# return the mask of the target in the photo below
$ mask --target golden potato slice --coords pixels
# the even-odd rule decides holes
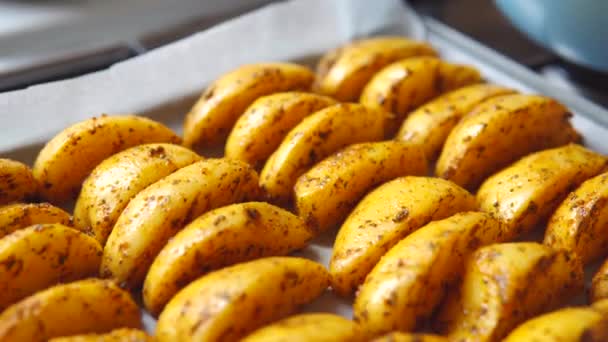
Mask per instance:
[[[375,143],[362,143],[349,146],[326,158],[300,177],[294,187],[295,206],[299,215],[312,227],[319,231],[324,231],[334,227],[343,221],[362,197],[377,185],[401,176],[412,175],[421,176],[427,174],[429,168],[422,148],[418,146],[394,141],[384,141]]]
[[[320,342],[346,342],[368,341],[354,322],[343,317],[332,314],[324,313],[310,313],[297,315],[284,319],[255,331],[240,341],[243,342],[307,342],[311,341]]]
[[[172,341],[222,341],[229,342],[238,340],[254,330],[288,315],[296,310],[298,306],[309,302],[318,296],[327,288],[329,281],[327,272],[322,265],[306,259],[290,257],[270,257],[231,266],[208,274],[200,278],[183,289],[170,301],[160,315],[155,333],[159,342]]]
[[[388,131],[391,135],[395,133],[409,112],[431,99],[443,93],[468,85],[480,82],[482,77],[477,70],[469,66],[451,64],[434,57],[415,57],[404,59],[389,65],[384,68],[373,77],[365,87],[360,98],[361,103],[371,108],[385,110],[395,115],[389,124]]]
[[[42,196],[51,203],[60,203],[76,197],[84,180],[98,164],[108,157],[129,147],[147,143],[164,142],[179,143],[180,139],[175,133],[165,126],[155,121],[142,117],[129,115],[119,116],[104,116],[94,118],[80,122],[67,128],[58,134],[44,146],[38,155],[33,168],[33,174],[40,184]]]
[[[502,241],[503,228],[500,222],[483,213],[477,212],[458,213],[446,219],[431,222],[403,239],[386,253],[369,274],[358,292],[354,305],[354,318],[366,331],[374,335],[396,331],[413,331],[418,324],[429,318],[443,298],[448,287],[457,284],[464,272],[463,262],[478,247]]]
[[[336,238],[330,263],[330,273],[332,277],[332,289],[342,296],[348,296],[353,293],[384,254],[400,240],[431,221],[445,218],[459,212],[476,209],[475,197],[451,182],[436,178],[411,176],[396,179],[382,185],[363,198],[341,227]]]
[[[396,36],[385,36],[359,40],[329,52],[322,57],[317,68],[317,76],[314,87],[317,92],[328,95],[345,102],[353,102],[357,101],[364,87],[376,73],[389,64],[405,58],[417,56],[436,56],[437,52],[427,43]]]
[[[450,132],[462,118],[471,111],[474,107],[487,99],[516,92],[512,89],[492,84],[475,84],[458,89],[445,94],[423,105],[408,115],[396,136],[395,139],[402,141],[422,145],[429,160],[435,160],[439,155],[444,143]]]
[[[603,300],[608,298],[608,260],[606,260],[595,274],[593,277],[591,287],[589,293],[590,301],[595,303]],[[608,305],[606,310],[608,313]]]
[[[594,261],[608,254],[608,173],[604,173],[586,181],[566,198],[553,214],[547,226],[544,239],[545,244],[554,248],[562,248],[572,251],[581,258],[584,264]]]
[[[38,291],[60,282],[67,282],[97,275],[101,257],[101,246],[92,238],[74,229],[58,224],[41,224],[18,230],[0,239],[0,311],[9,305]]]
[[[37,196],[39,188],[36,180],[30,168],[24,164],[13,160],[0,158],[0,205],[27,200],[32,200]]]
[[[67,226],[72,226],[72,221],[71,216],[63,210],[48,203],[17,203],[0,207],[0,238],[20,229],[28,227],[35,224],[54,223],[58,223]]]
[[[427,334],[411,334],[400,332],[394,332],[372,340],[372,342],[446,342],[449,340],[442,336]]]
[[[556,250],[538,243],[530,242],[520,242],[489,245],[481,248],[472,254],[465,267],[465,273],[460,292],[460,310],[453,312],[448,330],[449,339],[457,341],[501,341],[512,329],[525,320],[553,309],[583,289],[583,270],[581,260],[563,250]]]
[[[131,200],[118,219],[110,235],[104,248],[100,272],[103,277],[115,279],[122,287],[133,288],[141,285],[148,270],[154,259],[170,238],[195,218],[209,210],[233,203],[259,198],[258,178],[256,172],[246,163],[237,160],[225,159],[207,159],[185,167],[154,183],[139,193]]]
[[[278,148],[288,132],[292,129],[306,117],[313,113],[336,103],[336,101],[328,97],[309,93],[297,92],[285,92],[262,97],[249,106],[235,124],[226,142],[225,153],[226,157],[245,161],[253,165],[255,169],[260,169],[273,152]]]
[[[197,154],[182,146],[171,144],[146,144],[130,148],[114,155],[105,160],[94,169],[91,174],[84,182],[74,210],[74,223],[78,229],[88,232],[104,245],[117,219],[132,198],[149,185],[168,175],[178,169],[191,164],[202,159]]]
[[[127,292],[123,291],[111,281],[95,279],[89,279],[62,285],[58,285],[37,293],[11,306],[0,314],[0,341],[13,341],[44,342],[54,337],[58,337],[91,333],[105,333],[121,327],[141,328],[140,310]]]
[[[155,339],[141,330],[135,329],[123,328],[121,329],[117,329],[105,334],[93,334],[79,335],[64,337],[53,338],[48,341],[51,342],[154,342]]]
[[[385,132],[384,128],[385,120],[388,114],[377,110],[373,110],[359,104],[337,104],[319,111],[307,117],[291,130],[278,148],[267,161],[260,175],[260,184],[270,199],[277,202],[287,202],[292,198],[293,188],[298,178],[316,163],[344,147],[356,143],[383,140]]]
[[[218,208],[203,215],[193,221],[171,239],[154,260],[144,282],[143,295],[146,308],[155,315],[159,314],[167,302],[184,286],[207,272],[237,263],[264,257],[285,255],[293,251],[304,247],[313,236],[312,232],[299,217],[281,208],[262,202],[248,202]]]
[[[225,74],[211,84],[204,92],[187,115],[184,122],[184,145],[197,148],[207,145],[214,145],[225,139],[235,123],[248,106],[258,98],[269,94],[294,90],[309,90],[314,79],[314,74],[309,68],[291,63],[262,63],[245,65]]]
[[[572,144],[561,147],[538,152],[525,157],[510,166],[487,179],[480,188],[477,194],[478,202],[482,210],[505,222],[508,227],[507,236],[508,240],[530,231],[540,223],[544,223],[568,193],[587,179],[596,175],[603,171],[608,163],[606,158],[579,145]]]
[[[535,95],[524,95],[516,94],[491,98],[478,106],[455,126],[448,136],[436,166],[436,175],[454,182],[470,190],[475,190],[485,178],[527,154],[544,149],[555,147],[578,141],[580,137],[569,122],[570,114],[566,108],[551,98]]]

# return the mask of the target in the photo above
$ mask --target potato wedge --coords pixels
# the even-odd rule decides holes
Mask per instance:
[[[449,134],[436,166],[436,175],[454,182],[472,191],[476,189],[485,178],[529,153],[578,141],[580,137],[569,122],[570,114],[566,108],[551,98],[535,95],[514,94],[492,98],[477,106],[474,111],[461,120]]]
[[[382,185],[363,198],[341,227],[336,238],[329,267],[332,278],[332,289],[342,296],[348,296],[353,293],[384,254],[400,240],[431,221],[446,218],[458,212],[476,210],[475,197],[451,182],[436,178],[411,176],[396,179]]]
[[[368,275],[359,290],[354,305],[354,318],[366,331],[375,336],[393,331],[413,331],[417,325],[429,318],[443,298],[448,287],[457,284],[464,272],[463,264],[466,258],[480,246],[501,242],[503,234],[502,224],[486,214],[478,212],[458,213],[446,219],[431,222],[403,239],[387,252]]]
[[[446,342],[449,340],[442,336],[437,335],[425,334],[411,334],[400,332],[394,332],[372,340],[372,342]]]
[[[146,144],[130,148],[114,155],[104,161],[96,167],[84,182],[74,210],[74,224],[78,229],[88,232],[104,245],[117,219],[132,198],[146,187],[178,169],[191,164],[202,159],[197,154],[182,146],[171,144]]]
[[[225,148],[225,157],[247,161],[257,169],[261,169],[264,163],[279,146],[286,135],[292,129],[306,117],[313,113],[336,103],[333,99],[325,96],[301,92],[285,92],[261,97],[248,107],[237,121],[228,138]]]
[[[309,116],[292,129],[275,152],[269,158],[260,174],[260,184],[269,199],[275,202],[284,203],[290,201],[293,195],[293,187],[299,177],[316,163],[346,146],[361,142],[377,141],[384,138],[384,123],[389,114],[377,110],[373,110],[359,104],[352,104],[338,104],[328,107]]]
[[[359,102],[373,109],[381,109],[393,113],[394,117],[389,122],[387,133],[391,135],[395,133],[409,112],[431,99],[443,93],[468,85],[481,82],[481,75],[475,68],[468,66],[451,64],[434,57],[414,57],[404,59],[386,66],[371,79],[362,92]]]
[[[60,337],[80,334],[109,332],[115,329],[124,327],[133,328],[141,328],[140,311],[128,292],[123,291],[111,281],[95,279],[89,279],[62,285],[58,285],[37,293],[11,306],[0,314],[0,341],[13,341],[44,342],[54,337]]]
[[[245,342],[306,342],[310,341],[321,342],[347,342],[368,341],[354,322],[343,317],[334,314],[322,313],[310,313],[297,315],[284,319],[257,330],[240,341]]]
[[[449,339],[457,341],[501,341],[512,329],[525,320],[553,309],[583,289],[583,269],[581,261],[565,250],[556,250],[538,243],[530,242],[492,244],[479,249],[471,255],[467,263],[463,282],[461,286],[460,309],[452,319],[452,324],[448,328]]]
[[[123,328],[121,329],[117,329],[105,334],[89,334],[55,338],[50,339],[49,342],[154,342],[155,339],[141,330],[135,329]]]
[[[589,293],[589,298],[591,302],[595,303],[603,300],[608,298],[608,260],[606,260],[594,275],[592,279],[591,287]],[[606,310],[608,313],[608,305]]]
[[[58,134],[44,146],[38,155],[33,168],[33,174],[40,184],[40,190],[43,197],[51,203],[60,203],[76,197],[84,180],[99,163],[110,156],[127,148],[142,144],[159,142],[179,143],[180,139],[175,133],[165,126],[155,121],[146,118],[131,115],[117,116],[103,116],[80,122],[69,127]]]
[[[608,173],[604,173],[586,181],[566,198],[554,213],[549,221],[545,232],[544,243],[550,247],[570,250],[580,257],[585,264],[606,256],[608,252]]]
[[[63,210],[48,203],[16,203],[0,207],[0,238],[1,238],[13,232],[36,224],[53,223],[58,223],[67,226],[72,226],[72,221],[71,216]]]
[[[503,341],[506,342],[514,342],[525,341],[552,342],[556,341],[565,342],[592,341],[604,341],[608,340],[608,318],[606,318],[606,313],[591,307],[578,307],[574,308],[567,308],[548,313],[531,319],[520,325],[509,334]]]
[[[487,179],[479,189],[477,197],[480,208],[484,211],[506,223],[508,227],[506,232],[507,241],[530,231],[539,224],[544,223],[570,192],[587,179],[593,177],[604,170],[608,162],[606,158],[579,145],[572,144],[561,147],[538,152],[525,157]]]
[[[285,255],[295,250],[303,248],[314,234],[299,217],[285,210],[267,203],[259,202],[248,202],[226,206],[213,210],[194,220],[172,238],[157,256],[150,268],[143,285],[143,297],[146,308],[154,315],[159,314],[163,307],[180,289],[207,272],[238,263],[264,257]]]
[[[39,189],[38,184],[30,168],[22,163],[9,159],[0,158],[0,205],[3,205],[15,202],[34,199],[37,195]]]
[[[187,115],[184,122],[184,146],[197,148],[207,145],[213,145],[221,142],[225,139],[239,117],[251,103],[260,97],[274,93],[296,90],[309,90],[314,79],[314,73],[308,68],[294,63],[262,63],[245,65],[225,74],[211,84],[204,92]]]
[[[389,64],[405,58],[417,56],[436,56],[437,52],[427,43],[396,36],[384,36],[358,40],[330,52],[322,57],[317,68],[317,76],[314,87],[315,91],[331,96],[343,102],[353,102],[357,101],[364,87],[376,73]]]
[[[429,160],[436,160],[440,153],[444,143],[450,132],[462,118],[471,111],[474,107],[487,99],[502,95],[514,93],[514,89],[492,84],[475,84],[458,89],[447,93],[423,105],[408,115],[397,134],[395,138],[397,140],[422,145]]]
[[[104,248],[100,272],[102,277],[115,279],[122,287],[132,289],[140,285],[154,259],[170,238],[195,218],[212,209],[241,201],[254,200],[259,197],[258,178],[256,173],[249,164],[237,160],[225,159],[207,159],[185,167],[154,183],[136,195],[129,203],[118,219],[110,235]]]
[[[362,197],[371,189],[380,184],[401,176],[411,175],[422,176],[427,174],[429,168],[423,150],[420,146],[393,141],[382,141],[384,142],[355,144],[347,147],[328,157],[316,165],[298,179],[294,187],[295,205],[299,216],[305,219],[308,225],[319,231],[324,231],[335,227],[343,221]]]
[[[156,332],[158,342],[173,341],[236,341],[258,328],[273,321],[280,319],[295,311],[297,307],[306,303],[317,297],[327,288],[329,281],[327,272],[323,266],[307,259],[291,257],[270,257],[231,266],[208,274],[200,278],[183,289],[169,302],[159,317]]]
[[[72,281],[97,275],[100,263],[102,249],[100,245],[92,238],[74,229],[58,224],[40,224],[16,231],[0,239],[0,310],[38,291],[58,283]]]

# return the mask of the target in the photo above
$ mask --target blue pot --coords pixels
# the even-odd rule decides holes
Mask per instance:
[[[498,7],[510,20],[516,27],[523,31],[531,38],[540,44],[550,49],[565,59],[576,64],[589,68],[608,73],[608,0],[495,0]]]

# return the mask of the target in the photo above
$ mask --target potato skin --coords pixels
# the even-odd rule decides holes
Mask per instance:
[[[140,313],[139,309],[128,293],[122,290],[111,281],[95,279],[88,279],[66,284],[58,285],[39,292],[11,306],[0,314],[0,341],[16,341],[43,342],[55,337],[92,333],[105,333],[121,327],[141,328]]]
[[[96,238],[103,246],[116,221],[131,199],[146,187],[180,168],[201,160],[200,156],[188,149],[178,145],[160,143],[162,144],[146,144],[133,147],[109,157],[96,167],[84,182],[74,210],[74,223],[77,228],[88,233]]]
[[[298,215],[305,219],[307,223],[318,231],[324,231],[335,227],[345,219],[360,199],[370,190],[380,184],[401,176],[411,175],[418,176],[427,175],[429,167],[424,152],[419,146],[393,141],[384,141],[375,143],[364,143],[351,145],[328,157],[314,166],[307,172],[299,177],[294,187],[295,204]]]
[[[181,288],[197,278],[210,271],[238,263],[264,257],[285,255],[293,251],[304,247],[313,236],[312,232],[299,217],[283,209],[264,202],[249,202],[226,206],[210,211],[191,222],[171,239],[154,260],[144,282],[143,295],[145,306],[153,314],[157,316],[165,305]]]
[[[437,335],[425,334],[420,334],[418,333],[414,334],[399,332],[394,332],[372,340],[372,342],[446,342],[449,340],[442,336]]]
[[[350,296],[364,280],[367,275],[386,252],[400,240],[431,221],[445,218],[459,212],[477,209],[474,196],[451,182],[436,178],[410,176],[395,179],[382,185],[371,192],[362,199],[340,228],[335,241],[329,266],[332,279],[332,287],[339,295]]]
[[[447,332],[450,340],[463,341],[498,341],[505,337],[513,328],[527,319],[551,310],[555,308],[573,295],[580,292],[584,286],[582,262],[565,250],[556,250],[538,243],[529,242],[495,244],[480,248],[472,254],[467,263],[464,279],[460,291],[460,308],[449,319]]]
[[[0,205],[27,200],[32,200],[37,196],[39,188],[38,184],[30,168],[22,163],[9,159],[0,158]]]
[[[387,66],[377,73],[373,77],[365,87],[361,95],[359,102],[371,108],[383,110],[395,114],[389,123],[387,132],[392,136],[397,130],[410,111],[437,96],[448,91],[464,86],[480,82],[481,76],[477,70],[469,66],[450,64],[434,57],[413,57],[398,61]]]
[[[373,110],[359,104],[347,103],[333,105],[319,111],[307,117],[291,130],[276,150],[267,161],[260,175],[260,184],[270,201],[281,203],[289,202],[293,195],[293,188],[298,178],[315,164],[326,157],[351,144],[363,142],[376,141],[383,139],[385,134],[385,119],[390,114],[376,110]]]
[[[199,148],[205,145],[215,145],[225,139],[239,117],[251,103],[260,97],[274,93],[297,90],[309,90],[314,79],[314,74],[309,68],[291,63],[277,63],[261,63],[244,65],[225,74],[212,83],[204,92],[187,115],[184,122],[184,145],[191,148]]]
[[[403,239],[387,252],[368,275],[359,290],[354,305],[354,319],[369,333],[375,336],[392,331],[413,331],[418,324],[429,318],[444,296],[448,287],[457,284],[464,272],[464,262],[469,255],[479,247],[501,241],[503,237],[503,228],[500,222],[483,213],[477,212],[458,213],[446,219],[431,222]]]
[[[397,140],[422,145],[429,160],[436,160],[440,153],[444,143],[450,132],[462,118],[472,110],[477,105],[490,98],[508,94],[514,93],[514,90],[502,86],[491,84],[476,84],[457,89],[449,92],[421,106],[409,114],[401,126],[395,138]]]
[[[484,211],[506,223],[509,228],[507,234],[512,239],[532,230],[540,223],[544,223],[569,193],[584,181],[602,172],[608,163],[606,158],[579,145],[570,144],[565,146],[534,153],[523,158],[487,179],[479,189],[477,197],[480,208]]]
[[[289,131],[306,117],[313,113],[336,103],[336,101],[327,96],[301,92],[286,92],[265,96],[259,98],[249,106],[237,121],[228,138],[225,148],[225,157],[242,160],[252,165],[257,169],[261,169],[264,163],[279,146]]]
[[[105,116],[95,117],[75,124],[67,128],[58,134],[44,146],[38,155],[33,168],[33,174],[40,184],[41,195],[48,201],[55,204],[64,202],[77,196],[83,181],[99,163],[110,156],[127,148],[142,144],[159,142],[180,143],[180,138],[167,127],[158,122],[146,118],[131,115],[115,116]]]
[[[329,281],[327,272],[323,266],[307,259],[290,257],[270,257],[230,266],[203,276],[180,291],[167,305],[159,317],[156,332],[158,342],[173,341],[236,341],[254,330],[271,322],[282,318],[295,311],[297,307],[310,301],[320,295],[328,285]]]
[[[592,282],[589,294],[589,298],[591,302],[595,303],[608,298],[608,260],[603,263],[599,269],[592,278]]]
[[[0,207],[0,238],[20,229],[28,227],[35,224],[54,223],[58,223],[67,226],[72,226],[72,221],[71,216],[62,209],[54,206],[48,203],[16,203]]]
[[[101,277],[115,279],[122,287],[132,289],[140,285],[154,259],[170,238],[195,218],[212,209],[226,205],[243,201],[254,200],[259,196],[258,179],[257,174],[250,165],[241,161],[228,159],[207,159],[185,167],[149,186],[134,197],[119,217],[105,245],[100,270]]]
[[[581,258],[584,264],[594,261],[608,254],[608,173],[603,173],[582,183],[575,191],[570,193],[554,213],[548,223],[543,243],[554,248],[562,248],[572,251]]]
[[[55,338],[50,339],[49,342],[154,342],[155,339],[141,330],[135,329],[123,328],[121,329],[117,329],[105,334],[89,334]]]
[[[580,137],[568,121],[571,115],[565,107],[551,98],[535,95],[514,94],[491,98],[478,106],[455,126],[448,136],[436,165],[436,175],[454,182],[473,192],[485,178],[529,153],[578,141]]]
[[[72,281],[98,275],[97,274],[101,258],[101,246],[92,238],[74,229],[58,224],[41,224],[18,230],[0,239],[0,310],[36,292],[58,283]]]
[[[245,342],[306,342],[310,341],[321,342],[340,342],[344,341],[355,342],[367,340],[360,330],[356,323],[341,316],[325,313],[310,313],[297,315],[284,319],[257,330],[240,341]]]
[[[343,102],[353,102],[357,101],[364,87],[376,73],[389,64],[405,58],[417,56],[436,56],[437,52],[427,43],[396,36],[384,36],[358,40],[331,51],[322,57],[317,68],[314,90],[318,92],[335,98]]]

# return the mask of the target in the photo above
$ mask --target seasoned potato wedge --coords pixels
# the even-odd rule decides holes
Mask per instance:
[[[84,180],[99,163],[110,156],[127,148],[142,144],[160,142],[179,143],[180,139],[175,133],[165,126],[155,121],[142,117],[125,115],[123,116],[103,116],[83,121],[67,128],[58,134],[44,146],[38,155],[33,168],[33,174],[40,184],[40,192],[47,201],[54,203],[60,203],[76,197]]]
[[[394,134],[408,113],[425,102],[443,93],[468,85],[480,82],[482,77],[477,70],[469,66],[451,64],[433,57],[414,57],[404,59],[389,65],[384,68],[373,77],[365,87],[360,98],[361,103],[371,108],[385,110],[395,115],[390,122],[388,132]]]
[[[225,139],[239,117],[251,103],[260,97],[274,93],[295,90],[309,90],[314,79],[314,73],[306,67],[290,63],[276,63],[262,63],[245,65],[225,74],[215,81],[206,89],[185,118],[184,127],[184,144],[188,147],[199,147],[216,144]]]
[[[0,314],[0,341],[15,341],[44,342],[54,337],[58,337],[91,333],[105,333],[121,327],[141,328],[140,310],[127,292],[123,291],[111,281],[95,279],[89,279],[62,285],[58,285],[37,293],[11,306]]]
[[[289,131],[306,117],[313,113],[336,103],[336,101],[326,96],[300,92],[285,92],[261,97],[248,107],[235,124],[226,142],[225,157],[246,161],[259,170],[264,163],[279,146]]]
[[[608,320],[606,313],[591,307],[578,307],[576,308],[567,308],[548,313],[531,319],[520,325],[509,334],[503,341],[506,342],[516,342],[525,341],[552,342],[556,341],[565,342],[592,341],[604,341],[608,340]]]
[[[329,283],[327,271],[322,265],[306,259],[291,257],[271,257],[239,264],[216,271],[200,278],[183,289],[170,301],[160,315],[156,331],[156,336],[159,342],[172,341],[236,341],[258,328],[275,320],[280,319],[293,312],[297,307],[310,301],[318,296],[325,290]]]
[[[289,133],[278,148],[267,161],[260,175],[260,184],[270,199],[277,202],[287,202],[292,198],[293,187],[300,176],[316,163],[347,145],[362,142],[377,141],[383,139],[385,133],[384,124],[388,114],[377,110],[373,110],[359,104],[337,104],[319,111],[307,117],[294,128]]]
[[[472,110],[478,104],[490,98],[507,94],[514,93],[514,90],[509,88],[492,84],[475,84],[452,91],[435,99],[425,104],[409,114],[401,126],[399,131],[396,136],[395,139],[416,144],[420,144],[425,150],[427,157],[431,160],[435,160],[439,155],[444,143],[450,132],[462,118]]]
[[[78,229],[88,232],[93,236],[103,245],[111,231],[119,216],[132,198],[143,189],[178,169],[191,164],[202,159],[197,154],[182,146],[171,144],[146,144],[130,148],[114,155],[105,160],[94,169],[91,174],[84,182],[74,210],[74,224]]]
[[[246,163],[237,160],[225,159],[207,159],[185,167],[154,183],[136,195],[129,203],[118,219],[104,248],[100,272],[103,277],[115,279],[122,287],[133,288],[141,285],[148,270],[154,259],[170,238],[195,218],[209,210],[233,203],[259,198],[258,178],[256,172]]]
[[[459,212],[476,209],[475,197],[451,182],[436,178],[411,176],[396,179],[382,185],[363,198],[341,227],[336,238],[330,263],[330,273],[332,277],[332,287],[339,295],[348,296],[353,293],[384,254],[400,240],[431,221],[445,218]]]
[[[141,330],[135,329],[123,328],[121,329],[117,329],[105,334],[94,334],[78,335],[66,337],[53,338],[48,341],[51,342],[154,342],[155,339]]]
[[[472,254],[467,263],[464,277],[460,292],[460,310],[454,312],[455,316],[449,317],[448,333],[450,340],[461,341],[500,341],[516,326],[527,319],[551,310],[583,289],[583,270],[581,260],[563,250],[556,250],[538,243],[530,242],[520,242],[489,245],[481,248]]]
[[[491,98],[478,106],[457,124],[448,136],[436,166],[436,175],[450,180],[470,190],[476,189],[485,178],[527,154],[544,149],[555,147],[578,141],[580,137],[569,122],[570,114],[567,109],[555,100],[543,96],[514,94]]]
[[[442,336],[427,334],[411,334],[400,332],[394,332],[372,340],[372,342],[446,342],[449,340]]]
[[[525,157],[487,179],[480,188],[477,194],[478,203],[482,210],[507,223],[509,228],[507,232],[508,239],[512,239],[532,230],[539,224],[544,222],[566,197],[568,193],[587,179],[596,175],[603,171],[608,163],[606,158],[579,145],[570,144],[562,147],[541,151]]]
[[[16,203],[0,207],[0,238],[20,229],[28,227],[35,224],[54,223],[58,223],[67,226],[72,226],[72,221],[71,216],[63,210],[48,203]]]
[[[343,317],[332,314],[324,313],[310,313],[297,315],[287,318],[257,330],[240,341],[245,342],[307,342],[311,341],[320,342],[347,342],[368,341],[354,322]]]
[[[38,194],[38,184],[30,168],[24,164],[13,160],[0,158],[0,205],[32,199]]]
[[[436,51],[427,43],[396,36],[386,36],[359,40],[346,45],[330,52],[322,57],[317,68],[317,77],[314,88],[317,92],[328,95],[345,102],[353,102],[357,101],[364,87],[376,73],[389,64],[405,58],[417,56],[437,56]]]
[[[420,146],[393,141],[385,141],[374,143],[364,143],[352,145],[326,158],[300,177],[294,187],[294,195],[297,212],[312,227],[319,231],[323,231],[334,227],[342,222],[361,198],[370,190],[380,184],[398,177],[407,175],[422,176],[428,173],[428,165],[423,150]]]
[[[359,289],[354,306],[354,318],[366,331],[374,335],[395,331],[413,331],[417,324],[429,318],[444,296],[448,286],[454,286],[464,273],[464,260],[478,247],[502,241],[503,229],[500,222],[483,213],[477,212],[458,213],[446,219],[431,222],[403,239],[387,252],[369,274],[364,283]]]
[[[544,243],[554,248],[562,248],[572,251],[581,258],[584,264],[594,261],[608,254],[608,173],[604,173],[582,183],[580,187],[570,194],[554,213],[549,221],[545,234]]]
[[[97,275],[101,257],[101,246],[92,238],[74,229],[58,224],[42,224],[28,227],[14,232],[0,239],[0,310],[17,301],[38,291],[60,282],[67,282]]]
[[[226,266],[262,257],[286,255],[290,252],[304,247],[313,236],[312,232],[299,217],[281,208],[262,202],[248,202],[218,208],[203,215],[193,221],[177,234],[161,251],[152,264],[144,282],[143,295],[145,305],[151,313],[157,315],[165,305],[181,288],[205,273]]]
[[[595,274],[593,277],[591,286],[589,294],[590,301],[595,303],[608,298],[608,260],[606,260]],[[608,312],[608,306],[606,311]]]

